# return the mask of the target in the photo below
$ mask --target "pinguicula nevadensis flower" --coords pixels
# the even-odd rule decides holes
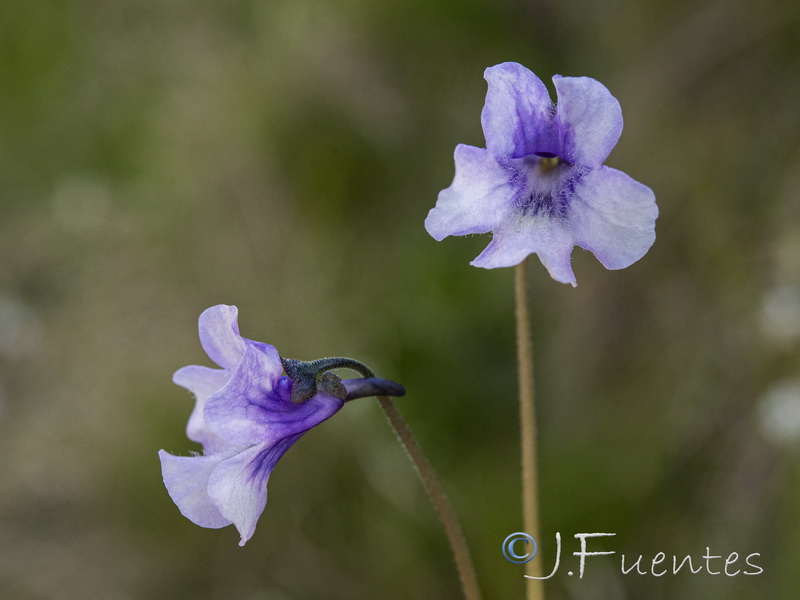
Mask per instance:
[[[243,338],[239,333],[236,306],[218,305],[204,311],[199,320],[199,331],[202,348],[221,369],[193,365],[181,368],[173,376],[174,382],[194,393],[196,401],[186,429],[188,438],[203,445],[203,454],[185,457],[171,455],[163,450],[159,452],[164,482],[171,497],[184,516],[202,527],[219,528],[234,524],[241,535],[241,546],[251,537],[267,500],[267,482],[278,460],[304,433],[332,416],[350,399],[373,395],[403,395],[402,386],[385,380],[369,378],[342,381],[326,370],[360,363],[347,359],[323,359],[311,363],[282,359],[273,346]],[[295,373],[295,379],[283,374],[285,368]]]
[[[471,264],[483,268],[514,266],[535,252],[555,280],[576,285],[570,257],[575,245],[591,251],[607,269],[621,269],[640,259],[654,242],[657,208],[652,190],[622,172],[602,165],[621,134],[623,122],[619,103],[601,83],[589,77],[553,77],[558,100],[555,105],[540,78],[518,63],[507,62],[486,69],[488,90],[481,118],[487,148],[458,145],[455,151],[456,172],[452,185],[441,191],[425,222],[427,232],[439,242],[447,236],[493,232],[492,241]]]

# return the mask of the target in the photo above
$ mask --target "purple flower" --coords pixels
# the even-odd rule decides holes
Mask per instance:
[[[180,457],[160,451],[163,479],[169,493],[183,515],[201,527],[218,528],[234,524],[241,535],[241,546],[252,536],[267,499],[267,481],[278,460],[305,432],[329,418],[342,407],[345,400],[319,391],[299,405],[289,400],[293,381],[284,374],[280,357],[273,346],[241,337],[237,325],[237,307],[220,305],[205,310],[199,318],[199,333],[202,346],[208,355],[221,369],[193,366],[182,367],[174,374],[173,381],[194,393],[197,402],[187,424],[187,437],[203,446],[203,455]]]
[[[485,70],[488,90],[481,118],[487,148],[458,145],[455,151],[456,174],[450,187],[441,191],[435,207],[429,212],[424,226],[438,242],[448,236],[493,232],[492,241],[471,264],[488,269],[515,265],[534,252],[556,281],[577,285],[569,257],[575,244],[592,252],[607,269],[623,269],[642,257],[654,242],[657,211],[653,191],[623,173],[602,165],[623,130],[620,104],[600,82],[588,77],[553,77],[559,103],[554,105],[543,82],[521,64],[507,62]]]

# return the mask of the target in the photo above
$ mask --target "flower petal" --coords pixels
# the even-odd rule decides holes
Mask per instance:
[[[230,378],[230,374],[225,369],[216,369],[195,365],[191,365],[177,370],[173,376],[173,382],[189,390],[197,396],[207,398],[226,384]]]
[[[521,263],[529,254],[536,253],[552,278],[560,282],[576,285],[575,277],[571,267],[571,252],[574,244],[572,235],[567,225],[559,219],[541,215],[534,217],[519,216],[515,221],[496,230],[490,244],[471,264],[477,267],[488,268],[495,268],[512,266]]]
[[[289,399],[290,389],[288,377],[279,377],[281,368],[279,359],[276,367],[274,357],[264,351],[261,345],[250,343],[237,370],[228,384],[208,400],[204,412],[206,423],[219,436],[236,445],[249,445],[273,442],[294,434],[301,433],[317,425],[334,414],[342,405],[344,401],[318,393],[302,404],[295,404]]]
[[[488,90],[481,118],[482,125],[488,149],[495,156],[507,158],[519,158],[539,152],[551,152],[551,120],[553,105],[546,87],[536,75],[522,65],[512,62],[507,62],[486,69],[484,75],[488,83]]]
[[[622,269],[639,260],[653,244],[655,239],[655,223],[658,213],[654,194],[650,188],[634,180],[621,171],[606,166],[587,175],[576,188],[570,207],[570,220],[576,244],[592,252],[607,269]]]
[[[456,173],[452,185],[440,192],[435,207],[430,210],[425,222],[426,231],[438,242],[450,235],[463,235],[489,232],[504,218],[509,208],[508,199],[513,196],[513,188],[508,171],[500,165],[486,149],[465,145],[457,145],[455,152]]]
[[[237,319],[238,310],[236,306],[224,305],[218,305],[205,310],[199,317],[199,335],[202,347],[213,361],[223,368],[234,368],[238,363],[244,353],[246,342],[239,334]]]
[[[561,149],[559,156],[572,163],[596,168],[600,167],[619,139],[623,126],[621,108],[618,102],[603,84],[589,77],[562,77],[557,75],[553,77],[558,97],[556,108],[556,122],[561,140]]]
[[[183,515],[200,526],[210,528],[219,528],[229,525],[232,521],[222,515],[209,496],[208,491],[209,479],[212,473],[224,460],[229,459],[235,451],[205,456],[179,457],[160,450],[159,455],[161,461],[163,480],[169,494]]]
[[[230,378],[230,373],[226,370],[214,369],[193,365],[179,369],[173,376],[173,382],[191,391],[195,396],[195,405],[188,422],[186,431],[188,439],[202,444],[206,453],[211,454],[227,448],[231,445],[215,434],[207,426],[204,416],[204,408],[208,398],[227,384]]]
[[[267,499],[267,481],[278,460],[301,435],[297,435],[281,440],[276,444],[254,446],[221,463],[211,474],[208,484],[208,494],[221,515],[227,522],[235,525],[241,536],[240,547],[254,534],[257,521],[264,509]]]

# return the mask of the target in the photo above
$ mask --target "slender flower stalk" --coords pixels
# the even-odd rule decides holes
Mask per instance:
[[[381,395],[376,398],[389,423],[421,480],[424,488],[442,524],[452,551],[464,595],[465,600],[482,600],[476,574],[467,543],[455,512],[447,496],[425,454],[392,400],[387,395]],[[365,365],[354,360],[353,363],[345,366],[358,372],[366,378],[374,377],[374,373]]]
[[[528,308],[527,279],[528,260],[525,260],[515,267],[515,290],[517,345],[519,386],[521,442],[521,462],[523,529],[536,540],[540,539],[538,495],[537,435],[533,369],[533,359]],[[536,560],[526,563],[526,600],[544,600],[543,580],[530,577],[541,577],[541,560]]]
[[[443,526],[452,550],[465,599],[470,600],[480,600],[481,595],[470,553],[458,519],[444,491],[424,453],[390,398],[386,396],[379,396],[378,401],[396,435],[418,474]]]
[[[292,402],[302,403],[322,392],[329,392],[342,383],[337,377],[317,379],[320,374],[332,375],[331,369],[348,369],[358,372],[365,379],[357,380],[347,380],[345,387],[349,396],[375,395],[389,423],[416,471],[431,502],[440,519],[449,542],[459,576],[465,600],[481,600],[480,591],[470,553],[458,519],[429,461],[389,395],[403,395],[404,391],[400,385],[390,381],[375,378],[374,371],[359,361],[348,358],[326,358],[307,362],[288,359],[282,359],[284,370],[294,381],[292,392]],[[361,391],[359,381],[367,389]]]

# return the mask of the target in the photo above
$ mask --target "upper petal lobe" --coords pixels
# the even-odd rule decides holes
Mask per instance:
[[[601,83],[589,77],[568,77],[554,76],[553,81],[557,90],[556,121],[560,139],[560,157],[572,163],[595,168],[600,167],[618,141],[623,125],[622,113],[619,103]]]
[[[495,156],[509,158],[520,158],[541,151],[550,151],[540,146],[549,146],[550,123],[553,105],[546,87],[536,75],[518,63],[507,62],[486,69],[484,76],[489,86],[481,119],[488,150]]]
[[[246,343],[239,333],[237,318],[238,310],[236,306],[218,305],[205,310],[199,317],[199,334],[202,347],[213,361],[223,368],[234,368],[243,355]]]

